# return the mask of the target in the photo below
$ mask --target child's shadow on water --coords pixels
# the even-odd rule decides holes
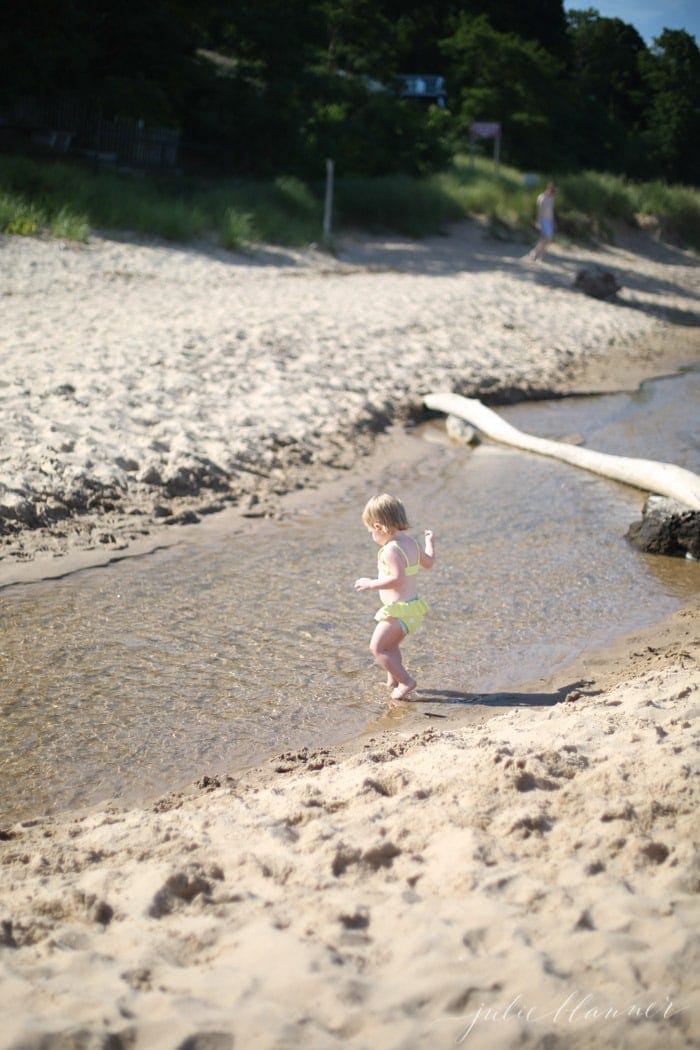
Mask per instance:
[[[525,692],[501,691],[490,693],[473,693],[451,690],[441,690],[426,688],[417,689],[405,702],[438,704],[447,706],[458,705],[493,707],[513,707],[520,706],[549,707],[563,702],[576,700],[583,696],[590,697],[600,694],[601,690],[591,690],[592,681],[580,680],[561,687],[554,692]]]

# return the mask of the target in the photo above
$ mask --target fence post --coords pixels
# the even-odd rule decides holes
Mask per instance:
[[[331,235],[333,200],[334,166],[334,161],[331,159],[326,159],[326,185],[323,228],[323,243],[325,247],[329,246]]]

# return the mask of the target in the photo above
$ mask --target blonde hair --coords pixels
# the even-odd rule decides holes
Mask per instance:
[[[405,508],[401,500],[385,493],[371,498],[367,503],[362,514],[362,521],[367,527],[377,524],[396,531],[403,531],[410,528]]]

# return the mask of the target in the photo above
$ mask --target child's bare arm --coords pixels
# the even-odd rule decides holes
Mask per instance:
[[[425,550],[421,552],[420,561],[421,566],[426,569],[429,569],[433,566],[435,558],[434,545],[434,534],[432,530],[425,530]]]
[[[385,555],[384,560],[388,571],[386,575],[375,579],[361,578],[355,582],[355,589],[359,591],[370,590],[379,590],[399,588],[405,578],[404,564],[395,550],[388,550]]]

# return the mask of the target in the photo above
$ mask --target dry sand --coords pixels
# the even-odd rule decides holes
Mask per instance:
[[[698,898],[698,607],[695,603],[668,622],[582,659],[577,667],[523,687],[517,707],[475,725],[452,711],[446,720],[386,719],[344,748],[288,754],[235,778],[203,782],[147,805],[0,826],[0,1047],[216,1050],[289,1047],[418,1050],[440,1047],[690,1047],[700,1045]],[[18,238],[1,241],[3,355],[0,493],[5,531],[0,583],[55,573],[77,553],[96,561],[158,536],[159,523],[236,500],[252,513],[273,513],[285,489],[311,484],[356,461],[382,421],[415,417],[422,394],[437,387],[504,400],[519,391],[621,388],[698,355],[700,268],[693,256],[640,237],[600,250],[558,247],[541,267],[523,262],[524,247],[491,242],[472,224],[426,244],[347,239],[334,258],[316,252],[262,253],[247,259],[217,252],[96,239],[83,248]],[[624,288],[617,304],[588,299],[570,287],[582,261],[611,268]]]
[[[416,417],[425,392],[447,388],[494,403],[539,393],[628,388],[635,380],[700,356],[700,266],[694,256],[639,235],[621,237],[619,247],[590,250],[557,248],[544,264],[528,264],[521,245],[488,240],[479,224],[468,224],[427,242],[346,239],[334,257],[314,250],[233,255],[205,246],[187,248],[94,238],[87,246],[0,236],[3,371],[0,377],[0,584],[22,576],[15,568],[40,559],[49,575],[53,560],[80,549],[95,561],[152,535],[156,528],[193,520],[232,502],[252,515],[274,513],[280,494],[352,464],[387,422]],[[596,300],[572,289],[578,267],[593,263],[611,269],[623,287],[615,303]]]

